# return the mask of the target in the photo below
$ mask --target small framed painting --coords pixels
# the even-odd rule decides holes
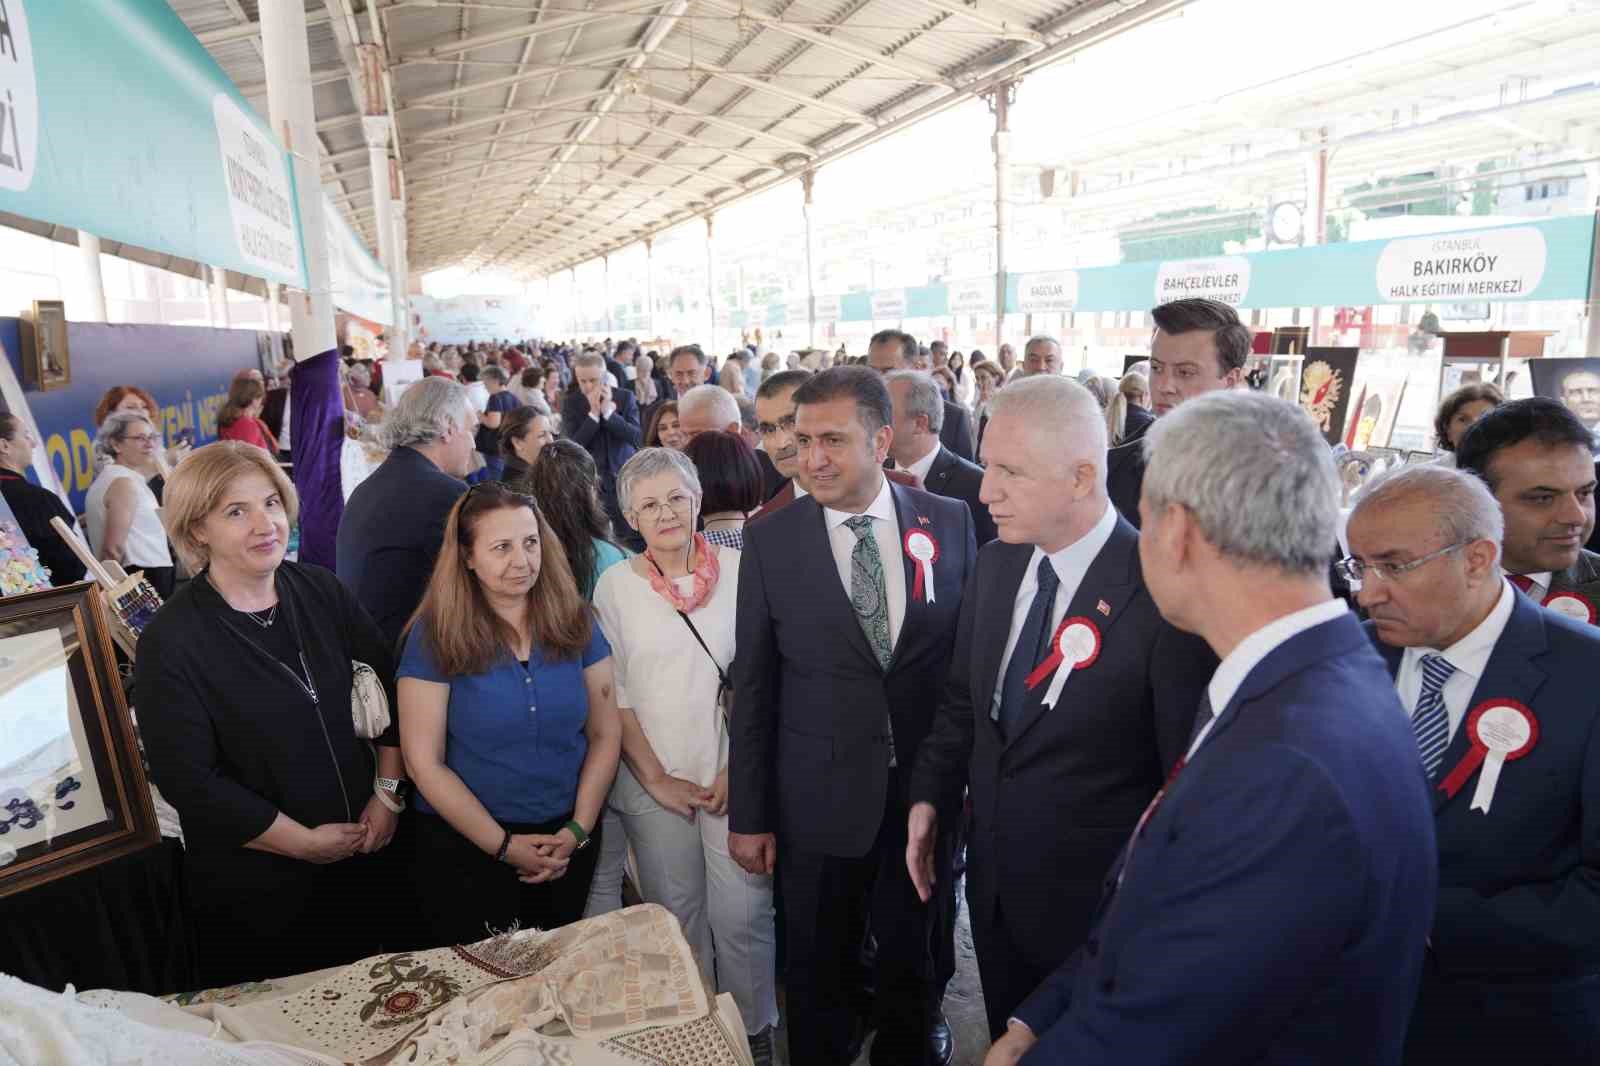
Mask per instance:
[[[91,868],[159,843],[159,831],[133,723],[119,680],[102,605],[88,582],[0,600],[0,898]]]
[[[69,387],[71,379],[70,353],[64,302],[57,300],[35,300],[22,326],[22,357],[25,387],[40,391],[49,391]]]

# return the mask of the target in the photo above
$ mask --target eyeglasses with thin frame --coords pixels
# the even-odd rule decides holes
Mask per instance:
[[[1387,582],[1396,582],[1403,579],[1405,575],[1435,559],[1464,547],[1471,541],[1462,541],[1441,548],[1406,563],[1367,563],[1353,556],[1339,560],[1335,565],[1335,570],[1348,581],[1353,589],[1359,590],[1365,577],[1369,573]]]
[[[779,432],[793,432],[796,425],[796,417],[791,413],[780,419],[777,424],[762,422],[757,425],[757,432],[763,436],[769,436]]]
[[[150,433],[152,434],[127,434],[119,439],[124,442],[143,443],[149,443],[156,442],[160,439],[158,434]]]
[[[665,516],[664,506],[676,515],[688,514],[692,507],[694,500],[690,494],[680,491],[669,494],[664,501],[650,500],[632,509],[636,517],[654,523],[661,521]]]

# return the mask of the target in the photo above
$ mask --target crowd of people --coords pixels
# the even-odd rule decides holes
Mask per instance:
[[[203,981],[216,986],[316,969],[378,952],[469,942],[511,926],[550,928],[644,899],[674,913],[710,987],[733,995],[758,1062],[770,1061],[780,1024],[793,1066],[853,1063],[868,1037],[876,1066],[949,1064],[954,1042],[940,1005],[955,968],[956,883],[963,879],[995,1063],[1590,1063],[1600,1057],[1600,695],[1586,669],[1599,650],[1595,437],[1565,406],[1473,384],[1444,397],[1436,427],[1442,458],[1385,472],[1345,507],[1333,453],[1302,409],[1242,385],[1251,333],[1227,304],[1192,298],[1156,307],[1150,358],[1117,380],[1064,374],[1061,344],[1042,335],[988,358],[885,329],[861,353],[741,351],[719,363],[694,344],[646,354],[635,343],[430,346],[423,377],[387,401],[371,367],[349,359],[340,386],[353,433],[375,434],[388,456],[346,494],[335,573],[287,557],[299,505],[263,411],[272,390],[248,373],[230,388],[222,441],[195,450],[161,437],[150,397],[130,387],[103,402],[87,521],[96,553],[144,572],[169,598],[138,647],[135,700],[154,781],[181,816]],[[0,420],[0,485],[11,502],[32,442],[16,423]]]

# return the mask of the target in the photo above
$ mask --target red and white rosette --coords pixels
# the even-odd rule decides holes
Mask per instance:
[[[1470,808],[1488,814],[1504,763],[1526,756],[1537,743],[1539,732],[1537,720],[1529,708],[1518,702],[1505,699],[1491,699],[1480,704],[1469,713],[1466,726],[1471,748],[1439,786],[1450,798],[1455,795],[1476,770],[1481,770]]]
[[[1073,670],[1086,668],[1097,659],[1101,646],[1101,636],[1093,621],[1085,616],[1064,618],[1051,641],[1051,652],[1026,678],[1025,685],[1030,691],[1049,678],[1050,683],[1042,701],[1045,707],[1053,708],[1059,698],[1067,679]]]
[[[1594,624],[1597,616],[1596,607],[1589,599],[1571,590],[1550,593],[1543,601],[1542,605],[1577,621]]]
[[[916,567],[912,596],[913,600],[921,599],[927,603],[935,603],[935,595],[932,565],[941,556],[937,540],[924,528],[911,528],[905,534],[904,547],[907,555],[915,561]]]

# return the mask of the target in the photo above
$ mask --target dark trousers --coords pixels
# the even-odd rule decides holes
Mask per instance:
[[[983,995],[992,1039],[997,1039],[1005,1032],[1008,1020],[1022,1003],[1064,960],[1056,960],[1055,965],[1044,965],[1006,925],[998,907],[981,908],[969,898],[973,937]]]
[[[587,846],[573,853],[566,873],[558,879],[538,884],[525,884],[518,879],[515,868],[480,850],[439,816],[418,812],[415,817],[412,877],[419,899],[419,919],[429,947],[472,943],[514,927],[549,930],[575,922],[582,917],[600,850],[601,824],[597,823]],[[501,823],[514,834],[553,834],[572,817],[568,814],[542,824]]]
[[[874,1013],[877,1025],[872,1061],[917,1066],[930,1063],[928,1033],[937,1010],[932,939],[936,923],[930,907],[920,902],[905,867],[907,809],[899,770],[891,773],[882,820],[873,847],[861,858],[847,858],[787,847],[780,841],[779,874],[784,900],[787,941],[787,993],[790,1066],[844,1066],[858,1016],[859,958],[862,926],[869,924],[876,942]],[[948,861],[938,875],[941,884],[949,884]]]
[[[1600,1063],[1600,974],[1552,981],[1517,979],[1497,981],[1448,979],[1437,975],[1431,956],[1425,962],[1418,999],[1407,1037],[1404,1066],[1463,1066],[1494,1063],[1521,1066],[1571,1066]]]

